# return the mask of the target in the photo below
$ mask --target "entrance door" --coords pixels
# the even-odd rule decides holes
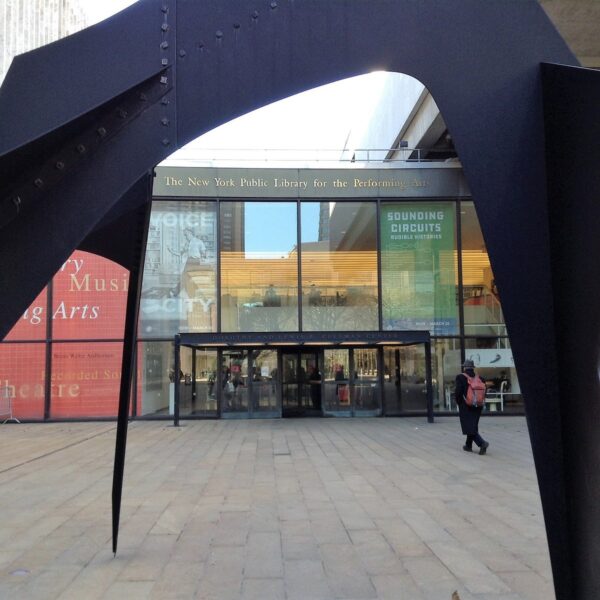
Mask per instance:
[[[321,358],[319,350],[311,351],[300,350],[292,351],[282,351],[282,405],[284,417],[318,416],[322,415],[321,406]]]
[[[427,383],[429,378],[426,343],[402,346],[388,346],[383,348],[384,360],[384,410],[386,415],[395,415],[411,413],[423,413],[428,412],[428,387]]]
[[[381,399],[379,377],[378,348],[360,348],[344,349],[324,349],[324,413],[338,416],[373,416],[381,414]]]
[[[277,351],[273,349],[256,349],[252,351],[252,377],[250,383],[251,393],[250,416],[262,418],[267,417],[276,417],[281,416],[280,405],[278,400],[279,392],[279,383],[277,363]]]
[[[356,348],[352,350],[351,360],[353,376],[351,382],[350,394],[353,399],[353,408],[355,416],[372,416],[381,414],[381,400],[379,374],[378,348]]]
[[[221,415],[225,418],[247,418],[249,415],[249,406],[248,397],[249,389],[248,366],[248,350],[244,349],[237,350],[228,350],[222,350],[221,357]]]
[[[226,418],[254,418],[277,417],[281,416],[279,398],[279,383],[277,363],[277,351],[270,349],[248,349],[230,350],[221,351],[221,417]]]

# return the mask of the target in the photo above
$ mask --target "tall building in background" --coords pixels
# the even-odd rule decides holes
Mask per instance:
[[[3,80],[10,66],[13,57],[74,33],[86,27],[88,23],[86,14],[79,0],[0,0],[0,82]]]

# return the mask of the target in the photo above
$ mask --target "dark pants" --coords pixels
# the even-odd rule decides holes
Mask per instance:
[[[472,447],[473,441],[479,447],[481,447],[484,442],[484,440],[480,435],[478,432],[476,433],[471,435],[467,435],[466,438],[466,443],[467,447]]]

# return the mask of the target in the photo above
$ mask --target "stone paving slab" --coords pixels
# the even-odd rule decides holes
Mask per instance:
[[[113,423],[63,423],[8,425],[0,427],[0,599],[85,600],[185,599],[216,600],[547,600],[554,597],[543,519],[525,420],[519,417],[482,419],[482,432],[491,444],[486,457],[463,452],[458,420],[444,417],[429,425],[423,418],[389,419],[322,419],[184,422],[178,429],[165,422],[138,421],[130,425],[118,553],[114,558],[111,549],[111,493],[115,432]]]

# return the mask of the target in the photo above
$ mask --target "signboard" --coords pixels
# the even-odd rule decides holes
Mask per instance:
[[[210,332],[216,330],[216,271],[217,259],[216,236],[216,207],[213,202],[155,202],[151,214],[144,268],[144,274],[140,305],[140,321],[138,330],[140,337],[169,337],[178,332]]]
[[[403,203],[381,204],[381,257],[383,328],[387,330],[426,330],[435,335],[452,335],[458,333],[458,312],[456,286],[457,278],[455,262],[455,204],[447,202],[421,203]]]
[[[428,163],[417,163],[415,167],[398,169],[389,168],[371,169],[357,168],[335,169],[249,169],[198,167],[156,167],[153,192],[155,197],[266,198],[272,197],[287,198],[390,198],[465,197],[470,195],[462,169],[449,165],[431,167]]]
[[[515,367],[512,351],[511,349],[466,349],[465,358],[473,361],[476,368],[490,367],[513,368]]]

